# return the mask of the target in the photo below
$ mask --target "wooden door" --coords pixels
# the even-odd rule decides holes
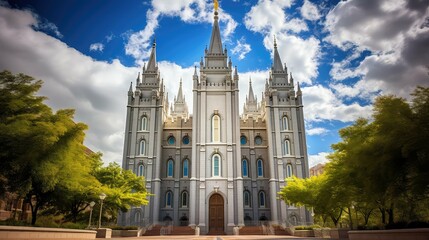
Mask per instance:
[[[224,234],[224,202],[222,196],[219,194],[215,194],[210,197],[209,204],[209,233],[212,234]]]

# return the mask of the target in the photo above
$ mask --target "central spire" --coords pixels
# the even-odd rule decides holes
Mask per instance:
[[[278,51],[277,48],[277,44],[275,36],[274,38],[274,59],[273,70],[276,72],[281,72],[285,69],[283,69],[283,65]]]
[[[220,33],[219,25],[218,20],[217,1],[215,1],[215,5],[214,20],[213,26],[210,43],[209,50],[208,54],[221,54],[223,53],[222,44]]]

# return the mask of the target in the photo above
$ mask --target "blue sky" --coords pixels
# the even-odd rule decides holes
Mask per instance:
[[[248,90],[248,83],[251,76],[255,93],[259,101],[272,59],[273,40],[276,35],[281,58],[303,90],[307,137],[310,165],[325,161],[325,157],[331,150],[329,145],[339,141],[338,130],[349,125],[359,117],[371,117],[371,104],[375,97],[381,94],[393,94],[406,98],[417,85],[428,86],[429,44],[429,4],[427,0],[406,1],[402,0],[351,0],[347,1],[309,0],[302,1],[286,0],[221,0],[219,16],[223,42],[238,69],[240,77],[240,99],[244,100]],[[47,103],[55,109],[76,108],[76,119],[89,125],[85,144],[92,149],[103,153],[105,162],[121,162],[122,153],[127,90],[148,57],[151,43],[156,37],[157,47],[157,60],[171,101],[177,93],[178,81],[183,78],[184,94],[190,97],[193,68],[200,60],[209,41],[213,19],[213,4],[211,0],[155,0],[151,1],[83,0],[58,1],[54,0],[16,0],[0,2],[0,71],[5,69],[30,75],[45,81],[41,94],[49,97]],[[188,104],[192,105],[192,99],[187,97]]]

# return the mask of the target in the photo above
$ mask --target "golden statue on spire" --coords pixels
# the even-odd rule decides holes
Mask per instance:
[[[214,8],[217,13],[218,9],[218,5],[219,7],[218,0],[214,0]]]

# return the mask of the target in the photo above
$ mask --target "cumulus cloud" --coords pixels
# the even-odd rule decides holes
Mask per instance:
[[[125,117],[126,94],[130,79],[135,79],[136,68],[125,67],[117,60],[113,60],[112,63],[96,61],[72,48],[57,39],[42,32],[35,31],[32,26],[38,21],[31,12],[11,9],[0,6],[0,51],[3,55],[0,59],[0,71],[7,69],[15,73],[23,73],[45,81],[39,93],[48,97],[47,104],[56,110],[66,108],[76,109],[75,120],[89,125],[85,142],[88,147],[95,151],[103,151],[105,161],[110,162],[114,161],[120,162],[122,158],[121,154],[123,143],[123,136]],[[111,96],[123,96],[123,102]]]
[[[243,36],[241,39],[237,40],[237,45],[231,50],[233,54],[238,55],[238,59],[241,60],[242,60],[245,58],[246,54],[250,52],[251,51],[251,47],[250,44],[247,44],[245,39]]]
[[[309,136],[316,135],[322,135],[326,134],[329,130],[325,128],[323,128],[317,127],[319,128],[315,128],[307,129],[306,131],[307,135],[311,135]]]
[[[260,33],[264,36],[264,45],[272,54],[274,45],[272,36],[276,36],[278,49],[283,62],[287,64],[289,71],[292,71],[295,80],[303,83],[311,84],[312,80],[316,78],[318,74],[317,70],[320,56],[320,41],[316,38],[312,36],[305,39],[295,34],[308,30],[306,23],[301,19],[294,18],[288,19],[284,11],[291,6],[291,1],[278,1],[262,0],[252,7],[246,15],[244,20],[246,28],[252,31]]]
[[[310,155],[308,156],[309,160],[309,167],[312,167],[320,163],[324,163],[328,162],[327,155],[331,154],[327,152],[319,152],[318,154],[314,155]]]
[[[363,106],[356,102],[349,104],[345,104],[336,96],[332,90],[321,85],[315,85],[311,86],[302,88],[303,96],[304,108],[305,116],[307,121],[315,121],[317,122],[329,120],[338,120],[344,122],[350,122],[355,120],[360,117],[364,117],[366,118],[370,117],[372,108],[369,106]]]
[[[102,52],[104,49],[104,44],[100,43],[95,43],[91,44],[89,48],[91,52],[92,51],[98,51]]]
[[[305,19],[313,21],[317,20],[321,18],[321,16],[317,7],[317,6],[308,0],[304,0],[304,3],[302,7],[301,8],[301,14]]]
[[[427,71],[426,67],[429,61],[429,27],[426,23],[429,18],[429,5],[427,1],[342,1],[326,15],[325,29],[329,32],[326,40],[335,46],[343,50],[352,50],[351,56],[341,61],[333,63],[331,74],[335,80],[343,80],[352,77],[358,77],[360,81],[335,85],[335,89],[347,89],[342,94],[348,93],[350,97],[368,97],[357,93],[362,92],[377,94],[394,94],[404,97],[408,97],[410,92],[418,85],[428,85]],[[364,50],[370,52],[355,66],[350,65],[351,61],[359,57]]]
[[[137,63],[141,64],[143,60],[148,58],[150,54],[150,41],[154,34],[159,24],[159,17],[163,16],[176,17],[180,17],[181,20],[188,23],[213,23],[213,5],[201,0],[180,0],[174,1],[154,0],[152,3],[152,9],[149,9],[146,14],[146,26],[142,30],[130,34],[128,41],[125,47],[126,54],[130,55],[135,58]],[[220,23],[225,25],[222,29],[222,36],[227,39],[234,31],[237,26],[236,22],[230,15],[226,13],[220,8],[219,11],[220,19],[219,17]]]

